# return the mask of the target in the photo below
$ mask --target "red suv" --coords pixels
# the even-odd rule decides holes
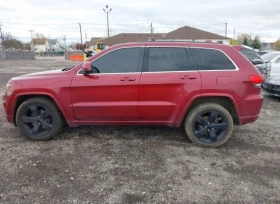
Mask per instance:
[[[218,147],[225,143],[231,136],[233,129],[233,125],[241,125],[253,122],[258,119],[263,100],[260,90],[263,77],[250,61],[232,47],[227,45],[208,43],[174,42],[142,42],[140,43],[130,43],[113,46],[95,55],[83,63],[73,68],[35,73],[13,78],[7,83],[7,90],[3,98],[3,103],[8,121],[15,124],[23,135],[33,140],[48,140],[59,134],[65,124],[70,126],[91,125],[163,125],[173,127],[183,126],[190,140],[197,145],[204,147]]]

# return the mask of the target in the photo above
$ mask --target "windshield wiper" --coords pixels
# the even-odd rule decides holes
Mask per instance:
[[[70,67],[62,69],[62,71],[67,71],[75,67],[75,66],[71,67]]]

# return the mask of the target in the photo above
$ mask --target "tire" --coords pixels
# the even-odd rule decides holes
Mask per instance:
[[[201,147],[214,148],[220,147],[228,141],[232,134],[233,128],[233,119],[230,113],[222,106],[218,104],[214,103],[203,103],[193,108],[187,115],[184,126],[185,126],[185,130],[189,139],[195,144]]]
[[[27,100],[22,103],[19,107],[16,113],[16,121],[17,125],[20,130],[21,134],[28,138],[28,139],[41,141],[50,140],[56,136],[62,131],[63,127],[63,119],[60,111],[52,100],[44,97],[36,97]]]

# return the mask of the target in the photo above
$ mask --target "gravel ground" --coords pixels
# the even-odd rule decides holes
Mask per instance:
[[[272,97],[266,95],[260,117],[254,124],[235,127],[233,135],[226,145],[218,149],[203,149],[192,144],[186,137],[183,130],[165,127],[136,127],[104,126],[68,128],[54,140],[43,142],[29,141],[20,135],[18,129],[7,123],[1,105],[0,112],[0,203],[162,203],[280,203],[280,114],[280,99]],[[61,68],[76,64],[77,62],[64,61],[59,58],[42,58],[37,60],[27,61],[0,61],[0,94],[4,93],[5,87],[9,78],[26,73],[50,69]]]

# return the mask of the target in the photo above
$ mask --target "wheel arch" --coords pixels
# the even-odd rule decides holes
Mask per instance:
[[[188,113],[195,107],[200,104],[210,102],[218,104],[222,106],[229,111],[233,119],[234,125],[240,125],[239,114],[240,116],[236,101],[230,96],[225,95],[223,96],[213,96],[209,95],[211,96],[201,96],[194,98],[193,99],[186,107],[184,113],[181,118],[179,122],[179,126],[183,124]]]
[[[25,101],[32,98],[40,97],[47,98],[54,102],[54,103],[57,107],[63,117],[64,122],[67,124],[68,124],[66,119],[66,115],[62,108],[58,102],[52,95],[48,94],[37,94],[31,93],[33,94],[25,94],[19,95],[17,96],[15,101],[14,108],[13,117],[14,125],[17,126],[15,118],[16,116],[17,111],[21,104]]]

